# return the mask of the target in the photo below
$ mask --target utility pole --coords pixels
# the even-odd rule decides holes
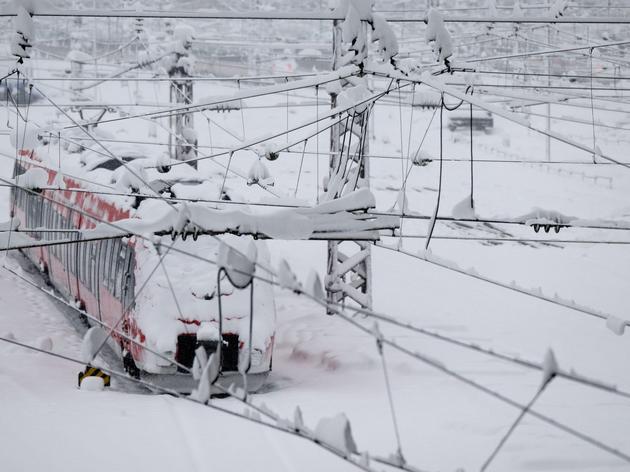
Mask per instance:
[[[358,113],[347,122],[343,121],[331,128],[329,171],[329,177],[322,200],[323,201],[339,198],[361,186],[367,186],[369,182],[369,160],[364,156],[369,155],[369,142],[368,109]],[[371,309],[372,303],[371,244],[367,242],[353,241],[328,241],[328,253],[327,274],[325,282],[328,303],[344,303],[351,299],[361,307]],[[333,70],[338,69],[344,52],[342,45],[342,21],[334,20],[333,25]],[[337,93],[331,93],[331,107],[335,109],[337,102]],[[354,86],[350,82],[343,81],[342,88]],[[365,24],[360,33],[367,36],[367,28]],[[365,40],[363,44],[369,44]]]
[[[170,102],[177,106],[193,103],[193,80],[176,80],[189,78],[192,66],[192,62],[190,57],[192,45],[192,33],[185,29],[175,32],[180,33],[180,37],[176,37],[177,42],[173,60],[168,70],[168,74],[171,79],[170,86]],[[169,136],[169,151],[171,158],[182,161],[196,158],[198,141],[194,127],[194,114],[189,112],[183,113],[181,111],[170,115],[169,120],[171,132]],[[198,163],[195,161],[190,164],[196,168]]]

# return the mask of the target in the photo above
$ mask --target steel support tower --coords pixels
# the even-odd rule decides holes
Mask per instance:
[[[365,156],[369,154],[369,132],[368,122],[369,108],[331,127],[329,169],[328,180],[322,199],[327,200],[338,198],[360,187],[369,185],[369,162]],[[325,283],[328,303],[345,303],[351,300],[361,307],[371,309],[372,302],[371,243],[358,241],[328,241],[327,273]],[[342,42],[342,20],[335,20],[333,24],[333,70],[338,69],[345,51]],[[331,105],[334,109],[337,104],[337,93],[331,93]],[[341,88],[354,86],[350,81],[344,80]],[[367,26],[361,29],[363,35],[367,35]],[[368,45],[367,41],[362,43]]]

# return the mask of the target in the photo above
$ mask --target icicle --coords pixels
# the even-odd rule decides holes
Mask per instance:
[[[299,406],[296,406],[294,413],[294,425],[296,429],[300,429],[300,430],[304,428],[304,424],[302,412]]]
[[[281,287],[295,291],[301,290],[301,286],[286,260],[282,259],[279,264],[277,271],[278,281]]]
[[[626,321],[620,318],[611,315],[606,318],[606,324],[607,328],[611,330],[615,334],[620,336],[624,334],[626,325]]]
[[[398,194],[395,206],[394,205],[394,210],[398,210],[402,212],[403,213],[409,213],[408,200],[405,190],[406,189],[401,189]]]
[[[597,145],[595,145],[594,148],[595,153],[593,155],[593,163],[596,164],[600,163],[604,161],[602,157],[601,158],[602,154],[600,147]]]
[[[324,299],[324,293],[321,281],[319,275],[315,270],[311,270],[307,278],[304,290],[308,294],[315,298],[320,300]]]
[[[174,225],[173,223],[172,231],[176,234],[182,233],[186,231],[186,227],[191,218],[190,208],[186,202],[184,202],[179,206]]]
[[[372,328],[372,333],[376,339],[377,347],[379,351],[379,353],[382,353],[384,336],[383,335],[378,324],[379,323],[375,321]]]
[[[554,353],[552,349],[548,349],[545,355],[543,363],[543,377],[541,387],[546,385],[555,375],[559,370],[557,362]]]

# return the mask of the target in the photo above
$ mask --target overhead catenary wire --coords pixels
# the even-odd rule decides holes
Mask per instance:
[[[459,373],[448,367],[443,363],[418,352],[410,350],[387,338],[383,338],[383,343],[405,354],[438,370],[451,377],[504,403],[521,410],[525,409],[526,405],[520,403]],[[630,462],[630,456],[623,452],[602,442],[591,436],[583,433],[551,418],[532,409],[528,409],[527,413],[532,416],[602,450],[607,452],[626,462]],[[353,318],[346,315],[338,309],[331,310],[342,319],[356,327],[360,330],[373,335],[372,331]]]
[[[290,82],[283,84],[257,88],[253,91],[245,91],[229,97],[220,98],[200,103],[195,103],[183,106],[170,107],[166,109],[128,115],[115,118],[102,119],[97,122],[87,122],[80,125],[75,124],[64,127],[67,129],[98,124],[103,124],[133,119],[143,117],[154,117],[158,118],[171,116],[175,114],[189,113],[203,110],[209,107],[219,105],[237,100],[241,100],[261,97],[289,91],[313,87],[316,85],[322,85],[339,80],[343,80],[357,74],[357,70],[345,73],[333,74],[328,73],[320,80],[315,81],[307,79]]]
[[[525,289],[516,285],[509,284],[493,279],[489,278],[468,270],[463,269],[453,264],[448,264],[442,261],[427,255],[417,254],[401,248],[396,248],[377,242],[376,246],[403,254],[456,273],[515,292],[553,304],[581,313],[588,316],[606,320],[608,319],[608,315],[580,305],[567,303],[555,297],[551,297]],[[630,326],[630,320],[623,320],[625,326]]]
[[[275,147],[273,152],[281,152],[303,142],[305,140],[310,139],[344,120],[343,116],[337,120],[333,117],[346,113],[350,113],[356,107],[377,101],[380,98],[390,93],[394,89],[389,89],[385,91],[376,93],[365,99],[361,100],[346,107],[333,109],[325,114],[319,116],[319,119],[311,120],[295,126],[288,130],[284,130],[262,137],[254,138],[247,142],[228,150],[219,152],[212,155],[200,156],[171,164],[171,166],[183,165],[228,154],[232,152],[240,151],[284,135],[287,133],[296,131],[306,127],[311,126],[318,122],[326,120],[333,119],[334,121],[328,124],[323,128],[318,128],[315,134],[310,134],[304,137],[300,137],[296,141],[290,142],[285,145]],[[405,88],[408,84],[400,86]]]
[[[173,246],[170,246],[173,251],[200,260],[205,261],[211,264],[215,264],[215,261],[188,252]],[[84,212],[84,210],[74,209],[79,213],[98,222],[103,223],[114,228],[120,228],[114,223],[96,218],[95,217]],[[278,285],[279,284],[272,279],[254,274],[254,277],[264,282],[274,285]],[[328,302],[316,299],[315,297],[310,296],[310,298],[319,303],[325,303],[329,306]],[[375,312],[369,310],[359,310],[365,314],[371,314]],[[146,236],[139,234],[135,234],[133,235],[146,240]],[[574,306],[563,305],[561,302],[555,301],[565,307],[576,309]],[[33,190],[23,188],[23,190],[36,194]],[[268,273],[273,273],[268,267],[263,269]],[[54,202],[64,206],[71,206],[60,202]],[[44,198],[48,197],[42,196]],[[382,247],[386,246],[379,246]]]
[[[498,398],[507,403],[517,407],[522,407],[522,405],[487,388],[448,369],[440,363],[437,364],[432,360],[401,347],[395,343],[385,339],[384,342],[398,350],[429,364],[456,378],[489,394]],[[590,443],[619,457],[630,461],[630,457],[626,456],[622,453],[613,448],[604,444],[589,436],[579,432],[539,413],[532,411],[530,413],[538,418]],[[324,300],[320,300],[301,291],[297,292],[306,296],[324,306],[331,306]],[[351,323],[354,323],[353,319],[347,318],[339,309],[333,309],[334,312]],[[208,259],[197,256],[193,256],[203,260],[208,260]],[[179,250],[178,252],[185,254],[186,251]],[[267,279],[271,284],[275,281]],[[259,276],[255,277],[265,280]]]
[[[503,437],[502,437],[497,445],[490,455],[483,464],[479,472],[485,472],[488,468],[503,446],[530,409],[531,409],[534,404],[540,397],[544,391],[554,378],[552,373],[549,378],[545,379],[541,387],[537,389],[535,394],[528,404],[524,407]]]
[[[145,380],[133,378],[122,372],[106,367],[100,367],[103,371],[112,376],[141,385],[151,390],[172,396],[185,401],[189,401],[232,416],[239,418],[279,431],[302,438],[314,444],[348,462],[358,468],[367,472],[374,472],[374,470],[349,454],[320,440],[298,427],[284,426],[277,416],[273,418],[277,422],[273,423],[265,421],[249,414],[241,414],[229,409],[220,407],[208,401],[202,402],[196,400],[192,397],[183,395],[176,391]],[[79,365],[86,365],[83,361],[66,355],[60,354],[20,342],[16,340],[0,336],[1,341],[44,354]],[[270,413],[270,409],[259,407],[245,400],[246,405],[261,415]],[[239,396],[230,393],[226,388],[225,393],[229,394],[238,400],[243,401]]]
[[[306,148],[306,141],[304,141],[304,148]],[[302,152],[302,158],[304,154]]]
[[[421,76],[417,78],[405,77],[404,79],[411,82],[424,83],[441,92],[467,102],[492,113],[496,113],[500,116],[521,126],[588,153],[592,154],[594,150],[562,135],[551,131],[535,127],[526,123],[512,115],[510,112],[490,106],[481,100],[477,100],[447,86],[428,77]],[[622,167],[630,169],[630,165],[624,162],[606,155],[600,154],[601,158],[614,163]],[[392,74],[388,73],[383,75],[387,77],[400,78],[398,73]],[[378,72],[372,72],[377,75],[382,75]]]

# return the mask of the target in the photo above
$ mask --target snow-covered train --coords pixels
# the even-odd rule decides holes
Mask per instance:
[[[108,326],[118,325],[120,330],[138,342],[133,343],[115,334],[108,340],[129,373],[184,390],[192,388],[193,378],[180,368],[142,347],[146,346],[165,357],[192,368],[196,349],[202,345],[209,354],[215,350],[219,341],[217,295],[217,267],[207,261],[216,259],[221,241],[239,249],[255,243],[260,263],[269,262],[269,253],[264,243],[241,236],[202,237],[184,240],[153,236],[109,239],[81,242],[81,230],[92,229],[101,221],[114,222],[131,218],[150,219],[171,207],[163,199],[128,196],[130,190],[138,190],[130,174],[141,175],[153,190],[168,198],[195,199],[216,199],[220,187],[188,165],[165,167],[164,157],[152,158],[123,149],[112,149],[136,171],[131,173],[118,160],[93,151],[68,148],[62,157],[51,154],[48,141],[40,139],[39,146],[20,150],[21,160],[15,166],[14,177],[19,187],[21,176],[34,173],[28,169],[43,168],[46,173],[38,194],[17,188],[12,192],[12,212],[23,229],[68,230],[48,232],[30,231],[29,235],[40,240],[73,239],[77,243],[47,246],[24,250],[27,257],[43,271],[54,288],[68,300]],[[219,383],[225,386],[243,381],[237,368],[249,351],[250,291],[236,289],[226,280],[221,283],[222,323],[222,362]],[[247,386],[250,391],[258,390],[271,370],[275,330],[275,307],[273,289],[269,284],[259,283],[253,292],[254,313],[251,358]]]

